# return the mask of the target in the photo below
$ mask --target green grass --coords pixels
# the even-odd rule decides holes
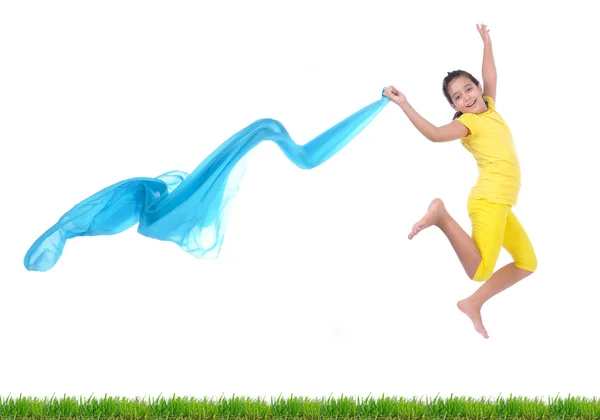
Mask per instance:
[[[198,399],[185,397],[133,399],[106,396],[101,398],[52,397],[43,399],[25,396],[0,398],[0,419],[205,419],[413,419],[417,420],[440,419],[473,419],[600,419],[600,400],[576,397],[537,399],[513,397],[490,399],[477,399],[461,397],[409,399],[397,397],[365,398],[342,397],[318,398],[297,397],[293,396],[286,398],[254,399],[246,397],[237,397],[213,399]]]

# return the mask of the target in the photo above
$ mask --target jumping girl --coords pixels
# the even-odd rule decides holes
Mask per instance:
[[[441,199],[437,198],[431,202],[424,217],[415,224],[407,237],[412,240],[422,229],[436,225],[447,237],[470,279],[484,283],[473,294],[457,303],[458,308],[470,318],[475,328],[483,337],[488,338],[488,334],[482,323],[481,308],[487,300],[533,273],[537,267],[537,258],[529,238],[512,209],[516,204],[521,185],[520,166],[511,132],[505,122],[496,109],[496,85],[497,77],[490,36],[486,25],[476,25],[484,44],[482,70],[483,86],[470,73],[460,70],[449,72],[443,81],[443,93],[456,113],[451,123],[438,127],[432,124],[416,112],[401,92],[391,85],[383,93],[401,108],[413,125],[430,141],[443,142],[460,139],[463,147],[473,155],[478,165],[479,176],[468,197],[467,207],[472,226],[471,237],[466,233],[447,211]],[[502,246],[511,256],[514,261],[494,272]]]

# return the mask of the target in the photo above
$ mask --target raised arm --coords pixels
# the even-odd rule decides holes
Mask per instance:
[[[496,102],[496,96],[497,74],[493,55],[491,39],[486,25],[482,24],[482,25],[477,24],[477,28],[482,38],[484,46],[483,54],[482,71],[484,94],[491,97]]]
[[[467,136],[468,132],[467,128],[459,121],[455,120],[448,124],[438,127],[432,124],[418,113],[408,102],[405,95],[392,86],[388,86],[384,91],[384,95],[399,106],[407,116],[411,122],[420,132],[424,136],[429,140],[433,142],[442,142],[454,140]]]

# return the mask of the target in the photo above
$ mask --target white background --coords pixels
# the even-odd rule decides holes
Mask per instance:
[[[261,1],[248,2],[63,1],[45,2],[3,2],[0,11],[1,254],[0,281],[0,395],[151,396],[310,396],[483,396],[595,396],[600,372],[594,338],[600,318],[598,260],[597,161],[598,64],[593,64],[598,38],[591,9],[582,2],[387,2]],[[271,141],[254,148],[230,215],[222,253],[216,260],[198,260],[173,245],[142,237],[133,229],[111,237],[79,238],[69,241],[58,264],[47,273],[27,272],[22,259],[30,245],[76,203],[116,181],[178,169],[189,172],[231,135],[261,117],[281,120],[297,143],[305,143],[359,109],[379,99],[382,88],[391,83],[404,92],[416,110],[438,126],[450,122],[453,112],[440,90],[446,72],[462,67],[481,79],[482,42],[475,25],[484,21],[490,27],[498,73],[497,107],[513,132],[523,170],[523,187],[515,211],[533,241],[540,262],[537,273],[485,304],[482,316],[491,338],[485,341],[455,305],[480,285],[468,279],[447,240],[435,227],[409,241],[406,235],[434,197],[441,197],[458,222],[470,233],[465,201],[477,175],[476,163],[458,141],[435,145],[420,135],[398,107],[391,103],[358,137],[326,163],[309,171],[296,168]],[[511,261],[503,250],[498,267]]]

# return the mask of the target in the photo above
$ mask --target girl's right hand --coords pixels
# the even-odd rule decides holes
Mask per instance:
[[[384,89],[383,95],[384,94],[389,99],[393,102],[399,105],[403,103],[407,102],[405,95],[398,90],[393,86],[389,86]]]

